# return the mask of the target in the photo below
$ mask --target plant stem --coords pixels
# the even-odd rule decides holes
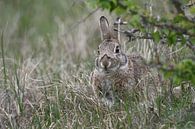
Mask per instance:
[[[1,37],[1,49],[2,55],[3,65],[4,79],[4,85],[8,84],[7,83],[7,79],[6,68],[5,61],[4,48],[4,38],[3,40],[4,36],[3,33],[4,33],[2,30]]]

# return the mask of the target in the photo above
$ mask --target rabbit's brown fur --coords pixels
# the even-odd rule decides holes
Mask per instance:
[[[102,36],[102,42],[99,46],[98,51],[98,55],[95,61],[96,68],[95,69],[91,74],[91,79],[92,85],[97,95],[98,96],[103,99],[106,99],[106,103],[113,104],[116,96],[124,95],[122,94],[125,92],[137,91],[141,91],[140,94],[144,89],[143,85],[144,86],[146,75],[149,75],[150,72],[142,57],[138,55],[127,55],[121,50],[121,46],[117,38],[118,36],[113,32],[112,31],[107,20],[103,15],[101,18],[100,16],[100,28]],[[152,95],[154,94],[149,93]]]

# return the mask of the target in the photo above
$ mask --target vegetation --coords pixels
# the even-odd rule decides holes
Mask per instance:
[[[195,40],[194,1],[190,0],[164,0],[163,2],[159,0],[152,1],[136,0],[98,0],[90,1],[52,0],[2,0],[0,3],[0,86],[0,129],[10,128],[14,129],[21,128],[80,128],[159,128],[163,129],[174,128],[195,128],[195,107],[193,103],[194,99],[195,73]],[[121,104],[117,104],[110,109],[100,104],[96,99],[90,85],[89,78],[90,73],[94,67],[95,51],[100,40],[98,28],[99,15],[108,15],[109,12],[110,19],[120,16],[123,20],[129,23],[123,27],[121,24],[121,35],[124,41],[125,50],[127,53],[138,52],[147,60],[148,64],[156,71],[160,71],[164,77],[162,85],[163,89],[156,100],[154,108],[150,110],[142,105],[138,105],[133,94],[128,94],[129,100]],[[181,93],[176,97],[171,94],[177,91],[178,86],[181,86]],[[132,31],[134,29],[138,30],[136,32]]]
[[[195,45],[194,47],[195,41],[195,11],[194,2],[190,0],[182,1],[178,1],[174,0],[162,2],[166,6],[170,6],[176,9],[171,11],[168,10],[163,14],[155,10],[155,1],[153,4],[152,2],[144,3],[144,6],[140,4],[140,1],[128,0],[123,1],[117,0],[110,0],[106,1],[100,0],[96,0],[96,2],[91,4],[97,5],[102,8],[110,11],[111,12],[115,12],[118,16],[122,15],[126,19],[128,20],[128,23],[131,28],[136,28],[137,30],[142,32],[142,36],[136,36],[133,31],[128,33],[128,30],[122,31],[132,40],[132,38],[137,39],[152,39],[156,43],[165,43],[171,46],[177,46],[181,47],[186,46],[190,48],[193,54],[195,53]],[[165,72],[175,72],[173,80],[174,82],[189,81],[195,85],[195,72],[194,67],[195,69],[194,55],[191,56],[193,57],[182,57],[185,58],[179,61],[183,63],[175,64],[177,65],[169,70]],[[158,64],[165,63],[160,61],[162,59],[156,59]],[[187,74],[184,80],[183,73]],[[187,62],[186,58],[188,58]]]

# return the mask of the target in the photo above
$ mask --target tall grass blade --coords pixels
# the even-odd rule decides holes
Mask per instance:
[[[4,85],[6,88],[7,81],[7,77],[6,68],[5,61],[5,57],[4,53],[5,55],[4,50],[4,31],[2,31],[1,34],[1,51],[2,55],[3,67],[4,81]]]

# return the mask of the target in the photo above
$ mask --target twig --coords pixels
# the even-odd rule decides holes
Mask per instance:
[[[148,20],[152,18],[141,14],[140,14],[134,10],[129,9],[129,13],[133,15],[138,15],[142,18],[142,22],[143,26],[147,25],[149,25],[147,24],[152,25],[161,29],[164,29],[165,28],[169,30],[174,30],[174,31],[182,33],[190,36],[194,36],[195,38],[195,34],[193,33],[191,33],[187,30],[189,29],[185,29],[178,26],[176,26],[172,24],[169,24],[165,23],[167,24],[163,23],[165,24],[160,23],[156,23],[149,21],[151,20]],[[187,21],[188,20],[190,22],[194,22],[192,21],[185,17]],[[194,5],[193,3],[192,5]],[[193,27],[195,27],[194,25]]]
[[[127,30],[123,31],[125,30],[119,30],[115,28],[114,30],[125,34],[129,39],[129,41],[133,41],[137,39],[147,39],[154,40],[154,39],[150,33],[146,33],[141,35],[140,37],[140,35],[136,35],[137,32],[141,33],[140,32],[140,30],[138,29],[132,28],[134,29]],[[194,54],[195,52],[195,45],[193,45],[189,38],[187,39],[186,40],[186,46],[191,49]],[[163,35],[161,36],[160,37],[160,41],[158,42],[165,43],[166,43],[167,39],[167,35]],[[181,42],[182,40],[183,39],[177,38],[176,42]]]
[[[188,32],[186,29],[176,26],[175,26],[171,24],[158,24],[149,22],[150,24],[162,29],[167,28],[165,29],[173,30],[177,32],[179,32],[183,34],[189,35],[190,36],[194,36],[195,38],[195,34],[193,33]]]
[[[195,44],[194,46],[190,40],[185,44],[194,52],[195,55]]]

